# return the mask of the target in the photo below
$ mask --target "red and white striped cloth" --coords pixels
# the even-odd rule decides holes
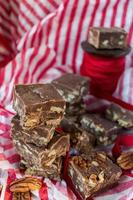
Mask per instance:
[[[10,137],[10,121],[14,113],[12,109],[12,92],[14,83],[28,83],[47,82],[57,77],[66,72],[80,73],[80,67],[82,63],[84,51],[81,48],[81,41],[87,39],[88,30],[90,26],[117,26],[124,27],[129,33],[128,42],[133,47],[133,0],[20,0],[22,1],[16,0],[0,0],[0,33],[6,40],[9,47],[4,55],[0,52],[0,59],[5,59],[7,54],[12,54],[14,57],[5,67],[0,69],[0,165],[2,170],[0,174],[0,180],[7,182],[9,169],[16,170],[19,158],[16,153]],[[126,63],[124,75],[120,78],[115,94],[113,95],[128,103],[133,105],[133,67],[133,51],[126,57]],[[94,199],[103,200],[110,200],[113,198],[117,200],[129,200],[133,199],[133,178],[126,176],[121,179],[119,186],[100,196]],[[71,192],[66,188],[65,183],[59,184],[54,184],[48,180],[44,180],[47,181],[48,199],[53,200],[62,200],[75,199]],[[3,191],[1,200],[9,200]],[[33,199],[41,199],[37,192],[33,197]]]

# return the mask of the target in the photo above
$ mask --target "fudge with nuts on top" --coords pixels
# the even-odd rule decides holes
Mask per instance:
[[[86,115],[82,115],[80,120],[81,126],[84,129],[94,134],[95,134],[97,141],[98,144],[107,145],[112,144],[116,138],[118,133],[121,129],[120,125],[119,127],[115,122],[112,122],[104,118],[102,115],[98,114],[84,114]]]
[[[87,94],[87,93],[89,89],[90,78],[86,77],[80,75],[68,73],[69,74],[64,74],[64,75],[52,81],[52,84],[56,87],[59,92],[63,97],[65,99],[66,103],[71,104],[76,104],[80,102],[81,102],[83,95]]]
[[[120,126],[124,128],[132,128],[133,126],[133,111],[128,110],[124,108],[117,104],[113,103],[106,109],[106,117],[110,120],[118,123],[119,125]]]
[[[122,49],[126,47],[127,47],[127,35],[126,31],[122,28],[118,27],[113,27],[109,28],[105,27],[92,27],[89,29],[89,33],[88,42],[97,49]]]
[[[90,151],[88,155],[84,154],[82,154],[78,156],[74,156],[70,158],[68,166],[68,176],[70,177],[73,184],[75,188],[79,193],[81,197],[85,200],[90,197],[95,195],[98,192],[103,190],[103,189],[112,187],[113,185],[117,183],[122,173],[121,169],[108,158],[106,154],[102,152]]]

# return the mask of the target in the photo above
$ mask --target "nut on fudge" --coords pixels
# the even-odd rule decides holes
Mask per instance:
[[[47,166],[44,168],[38,167],[29,165],[23,158],[20,163],[20,168],[24,167],[22,168],[26,171],[25,172],[26,175],[35,176],[39,176],[51,179],[58,180],[58,182],[61,178],[62,170],[62,157],[58,158],[49,166]]]
[[[133,126],[133,111],[130,111],[118,105],[118,104],[113,103],[107,108],[106,113],[106,117],[110,120],[118,123],[119,125],[120,126],[124,128],[132,128]]]
[[[32,166],[32,165],[39,168],[45,168],[46,166],[50,166],[56,159],[62,156],[65,156],[68,151],[69,151],[70,143],[70,138],[68,134],[59,134],[55,133],[52,139],[48,144],[47,147],[38,147],[35,145],[31,143],[25,143],[20,139],[22,138],[15,138],[13,134],[12,136],[14,145],[15,145],[17,151],[22,158],[28,162],[28,164]]]
[[[32,143],[36,145],[37,146],[46,146],[50,141],[53,137],[55,131],[55,127],[52,125],[46,125],[48,126],[41,125],[30,130],[28,129],[23,129],[21,125],[20,124],[19,116],[15,115],[17,116],[13,117],[12,122],[11,120],[12,128],[11,135],[13,138],[22,140],[25,143]]]
[[[75,74],[68,73],[52,81],[52,84],[56,87],[59,92],[63,97],[67,103],[71,104],[75,104],[80,102],[84,94],[85,95],[88,91],[89,89],[89,85],[90,79],[86,77]]]
[[[29,85],[16,85],[14,89],[14,108],[20,117],[21,123],[22,126],[30,129],[35,127],[41,124],[56,125],[54,126],[59,125],[60,122],[63,116],[64,111],[66,106],[65,102],[61,96],[52,84],[33,84]]]
[[[89,33],[88,42],[96,48],[99,49],[122,49],[126,47],[127,45],[127,34],[125,30],[123,28],[115,27],[108,28],[104,27],[92,27],[89,29]]]
[[[117,133],[122,129],[114,122],[112,122],[104,118],[102,115],[98,114],[84,114],[86,115],[82,115],[80,120],[81,126],[84,129],[90,132],[95,134],[97,141],[98,144],[102,144],[106,146],[107,145],[111,144],[116,139],[117,135]]]
[[[88,155],[84,154],[82,154],[78,156],[74,156],[70,158],[68,166],[68,174],[72,181],[74,185],[76,190],[80,193],[81,197],[85,200],[90,197],[95,195],[98,192],[106,188],[110,188],[112,186],[116,183],[117,183],[122,173],[121,169],[108,158],[105,153],[101,152],[91,151]]]

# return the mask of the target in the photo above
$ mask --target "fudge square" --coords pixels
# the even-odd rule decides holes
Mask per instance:
[[[68,151],[69,151],[70,145],[70,137],[69,135],[64,133],[60,134],[59,133],[55,133],[53,137],[50,141],[47,146],[39,147],[32,143],[24,143],[24,141],[19,138],[20,137],[16,138],[13,133],[12,137],[14,145],[15,146],[18,153],[30,166],[34,166],[40,168],[44,168],[49,166],[58,158],[62,156],[65,156]]]
[[[25,143],[32,143],[36,145],[37,146],[46,146],[50,141],[53,137],[55,131],[55,127],[51,125],[46,125],[48,126],[41,125],[32,129],[32,130],[27,129],[23,129],[21,125],[20,124],[19,116],[17,115],[15,116],[14,116],[11,122],[12,127],[11,130],[11,136],[17,139],[20,138]]]
[[[87,155],[88,154],[82,154],[78,156],[74,156],[70,158],[68,166],[68,175],[73,183],[75,188],[79,193],[84,200],[85,200],[91,196],[94,196],[97,192],[101,191],[106,188],[107,189],[108,189],[112,186],[117,183],[122,173],[121,169],[109,159],[105,153],[103,152],[89,151],[91,152]]]
[[[91,27],[89,31],[89,33],[88,42],[96,48],[99,49],[122,49],[126,47],[127,45],[127,34],[125,30],[123,28],[115,27],[108,28],[104,27]]]
[[[82,128],[86,130],[92,132],[90,133],[94,133],[97,139],[98,144],[102,144],[105,145],[105,146],[110,144],[116,139],[117,135],[121,129],[121,128],[117,123],[109,121],[110,120],[105,119],[102,115],[92,113],[94,114],[86,114],[81,116],[81,120],[80,121]]]
[[[20,165],[20,169],[26,170],[25,173],[26,175],[35,176],[40,176],[51,179],[60,181],[61,180],[62,172],[62,163],[63,159],[64,158],[60,157],[56,159],[50,166],[43,168],[32,166],[31,166],[23,159],[21,160]]]
[[[106,109],[106,117],[110,120],[118,123],[121,127],[129,129],[129,128],[133,128],[133,111],[128,110],[124,108],[117,104],[114,103],[110,103],[112,104]]]
[[[55,125],[55,126],[59,124],[63,116],[65,108],[65,102],[53,85],[49,84],[33,84],[29,85],[16,85],[14,89],[14,108],[15,110],[18,114],[20,116],[21,124],[24,127],[31,128],[36,126],[42,123],[45,123],[51,125]]]
[[[71,104],[75,103],[80,102],[83,96],[84,95],[88,92],[89,88],[89,85],[90,79],[87,77],[82,76],[75,74],[68,73],[52,81],[52,83],[57,89],[64,98],[66,102]]]

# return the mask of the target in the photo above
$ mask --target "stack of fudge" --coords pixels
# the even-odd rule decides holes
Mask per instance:
[[[109,120],[102,114],[88,113],[84,104],[83,99],[84,96],[89,93],[89,86],[90,80],[86,77],[85,77],[78,75],[68,74],[66,74],[61,77],[53,81],[52,83],[57,89],[67,103],[66,112],[66,113],[60,125],[64,132],[66,132],[70,133],[71,147],[79,151],[83,151],[85,147],[87,148],[94,145],[95,141],[97,145],[102,145],[106,146],[112,144],[116,138],[118,133],[121,129],[121,127],[115,122]],[[77,101],[78,99],[78,104],[76,103]],[[74,97],[72,98],[69,97]]]
[[[30,85],[16,85],[14,89],[14,108],[17,114],[12,120],[12,130],[11,134],[13,141],[18,153],[21,157],[21,166],[23,165],[26,169],[26,174],[32,175],[36,175],[46,177],[53,179],[60,179],[61,175],[62,165],[62,159],[66,154],[69,150],[70,144],[70,139],[68,134],[60,133],[57,132],[56,129],[63,117],[66,106],[66,104],[64,100],[52,84],[34,84]]]
[[[68,162],[67,175],[66,181],[72,185],[73,185],[73,189],[77,196],[81,199],[87,200],[89,198],[98,194],[103,191],[105,192],[107,189],[111,188],[117,184],[122,174],[122,170],[115,162],[111,160],[105,152],[97,150],[94,148],[88,148],[88,151],[86,151],[77,155],[71,156]],[[125,129],[125,130],[133,128],[133,112],[126,109],[112,102],[107,108],[104,113],[104,115],[107,119],[103,118],[98,114],[87,114],[81,118],[81,122],[85,129],[90,130],[98,136],[102,135],[103,139],[105,136],[105,129],[111,136],[111,128],[114,133],[117,129],[117,127]],[[114,122],[117,126],[112,127],[108,124]],[[108,133],[107,136],[108,138]]]
[[[84,129],[79,125],[79,118],[84,112],[85,114],[85,105],[83,99],[84,96],[88,94],[89,91],[90,79],[76,74],[71,74],[70,73],[63,75],[63,76],[52,81],[52,83],[56,88],[60,94],[64,99],[66,103],[66,109],[64,117],[61,122],[60,126],[64,132],[66,132],[70,134],[71,149],[75,151],[83,151],[88,148],[92,146],[95,142],[95,136]]]
[[[20,165],[26,169],[25,173],[29,175],[35,175],[57,180],[60,180],[62,173],[62,168],[64,169],[62,162],[62,160],[71,147],[71,150],[76,150],[69,152],[70,157],[66,163],[65,170],[65,179],[68,184],[71,182],[75,191],[77,196],[81,199],[87,199],[106,189],[110,188],[116,184],[120,178],[122,173],[121,168],[111,160],[105,152],[97,150],[95,147],[97,144],[108,145],[113,143],[119,132],[122,128],[128,129],[133,127],[133,113],[113,103],[101,114],[97,113],[88,113],[84,104],[83,98],[89,91],[89,85],[90,81],[88,78],[78,75],[70,74],[66,74],[55,80],[50,84],[16,85],[14,89],[14,108],[18,114],[12,119],[12,136],[13,142],[17,150],[21,157],[21,161]],[[59,134],[59,128],[63,129]]]
[[[91,27],[89,30],[89,35],[88,40],[89,44],[90,44],[97,49],[109,49],[107,50],[116,49],[125,49],[127,46],[127,33],[123,28],[117,27],[105,28],[107,27]]]

